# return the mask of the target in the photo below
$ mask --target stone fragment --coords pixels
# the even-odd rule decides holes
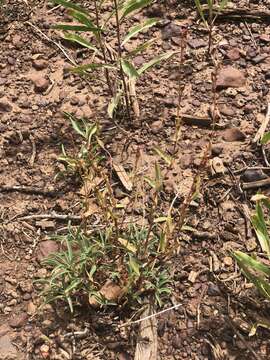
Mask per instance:
[[[12,110],[12,106],[4,97],[0,102],[0,113],[9,112],[13,111]]]
[[[236,87],[241,87],[245,86],[246,83],[246,79],[243,73],[239,70],[231,66],[229,66],[221,69],[217,77],[217,80],[216,85],[218,89],[221,89],[231,87],[238,88]]]
[[[223,138],[226,142],[243,141],[246,139],[246,136],[240,129],[236,128],[228,128],[230,129],[226,129],[223,133]]]
[[[0,337],[0,359],[3,360],[18,360],[22,359],[22,355],[18,353],[17,349],[16,348],[12,343],[10,337],[7,335],[3,335],[5,336]]]
[[[191,48],[196,49],[203,47],[205,47],[207,44],[205,40],[201,39],[200,39],[195,38],[190,40],[189,39],[188,44]]]
[[[14,315],[9,322],[9,325],[13,328],[20,328],[25,325],[26,321],[27,323],[28,315],[25,313],[20,313],[22,314]]]
[[[160,133],[161,129],[162,131],[163,126],[163,122],[159,120],[156,121],[151,124],[151,129],[154,134],[156,134]]]
[[[37,251],[37,257],[39,261],[40,261],[47,257],[53,253],[57,252],[59,250],[59,246],[58,243],[52,240],[48,240],[40,242]]]
[[[34,84],[34,88],[37,93],[44,93],[48,88],[50,84],[49,80],[47,78],[43,77],[39,77],[33,80]]]
[[[235,61],[239,60],[241,55],[240,56],[240,51],[236,48],[230,48],[232,49],[228,50],[226,54],[227,58],[231,60],[231,61]]]
[[[46,60],[42,59],[37,59],[33,60],[33,64],[32,62],[34,68],[37,70],[42,70],[46,68],[47,68],[48,64]]]

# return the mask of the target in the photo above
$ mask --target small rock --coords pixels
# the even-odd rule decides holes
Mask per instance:
[[[173,337],[172,342],[172,346],[176,349],[181,349],[183,345],[182,342],[181,337],[178,335],[177,335]]]
[[[181,35],[182,30],[181,26],[178,25],[173,23],[170,23],[163,28],[162,35],[163,40],[167,40],[172,38],[173,37],[177,37]]]
[[[211,161],[211,169],[212,175],[219,174],[224,174],[226,170],[223,164],[222,159],[218,157],[214,157]]]
[[[265,179],[268,177],[262,170],[258,169],[248,169],[240,176],[241,181],[246,182],[251,182]]]
[[[57,242],[52,240],[47,240],[39,243],[39,244],[37,252],[37,257],[39,261],[40,261],[59,250],[59,246]]]
[[[113,302],[117,302],[120,298],[122,296],[123,292],[122,288],[110,280],[108,280],[105,284],[100,290],[100,294],[107,300]],[[89,299],[89,304],[94,307],[98,307],[99,305],[95,297],[94,296],[90,296]]]
[[[235,115],[235,112],[232,107],[226,106],[228,105],[224,104],[220,106],[219,109],[220,113],[226,116],[227,116],[231,117]]]
[[[15,34],[12,40],[12,43],[15,47],[16,49],[20,49],[24,44],[21,38],[21,36],[16,34],[16,36]]]
[[[261,34],[263,35],[260,35],[260,40],[267,43],[270,42],[270,35],[265,34]]]
[[[14,58],[10,57],[8,57],[7,60],[8,64],[12,66],[15,65],[16,61]]]
[[[258,55],[252,59],[252,63],[257,64],[261,63],[262,62],[267,58],[269,57],[269,54],[260,54]]]
[[[210,296],[219,296],[221,293],[219,287],[215,284],[211,282],[210,282],[208,287],[207,294]]]
[[[231,129],[226,129],[223,133],[223,138],[226,142],[243,141],[247,138],[246,137],[245,135],[240,129],[236,128],[229,128]]]
[[[6,324],[4,324],[0,326],[0,337],[4,336],[5,335],[11,330],[10,327]]]
[[[0,356],[1,360],[17,360],[22,359],[22,355],[18,353],[17,348],[13,345],[9,336],[7,335],[5,335],[0,338]]]
[[[43,359],[49,359],[50,355],[50,347],[48,345],[44,344],[40,347],[40,352]]]
[[[222,68],[219,73],[217,79],[216,85],[218,89],[221,89],[231,87],[241,87],[245,86],[246,83],[246,79],[243,73],[239,70],[231,66],[227,66],[229,67]]]
[[[219,156],[223,151],[223,147],[220,145],[213,145],[211,151],[212,151],[212,155],[215,156]]]
[[[9,325],[13,328],[19,328],[21,327],[27,322],[28,316],[26,313],[20,313],[22,314],[16,315],[10,320]]]
[[[6,306],[3,310],[5,314],[12,312],[13,310],[10,306]]]
[[[254,251],[257,247],[257,243],[255,239],[253,238],[251,238],[247,240],[246,239],[245,244],[247,251]]]
[[[133,358],[126,352],[121,352],[120,354],[119,352],[118,359],[116,360],[130,360]]]
[[[46,60],[42,59],[37,59],[33,60],[33,64],[32,62],[34,68],[37,70],[42,70],[46,68],[47,68],[48,64]]]
[[[160,132],[163,128],[163,122],[159,120],[156,121],[151,124],[151,129],[154,134],[156,134],[160,133]]]
[[[38,278],[46,278],[48,273],[47,269],[43,268],[39,269],[38,269],[35,274],[35,277]]]
[[[36,310],[36,307],[32,301],[30,301],[27,306],[27,314],[31,316],[35,314]]]
[[[40,78],[36,78],[33,82],[34,82],[34,87],[36,92],[39,93],[44,93],[48,88],[50,84],[50,82],[47,78],[43,77],[38,77]]]
[[[207,44],[205,40],[201,39],[195,39],[197,38],[193,39],[192,39],[188,41],[188,44],[191,48],[196,49],[203,47],[205,47]]]
[[[21,282],[20,281],[19,286],[22,292],[26,293],[30,293],[34,290],[33,289],[32,281],[28,280],[26,280]]]
[[[2,99],[0,102],[0,113],[9,112],[13,111],[12,110],[12,106],[6,99]]]
[[[4,78],[0,78],[0,86],[5,85],[7,83],[7,79]]]
[[[139,55],[135,57],[134,56],[133,63],[135,67],[139,67],[145,63],[145,60],[143,56]]]
[[[239,60],[240,57],[240,53],[238,49],[237,48],[233,48],[229,50],[228,51],[226,54],[227,58],[231,60],[231,61],[235,61]]]
[[[232,266],[233,262],[232,258],[230,257],[224,257],[223,262],[225,265],[226,266]]]
[[[23,94],[19,101],[19,106],[24,109],[30,108],[31,104],[31,103],[28,96],[24,95]]]
[[[78,105],[80,100],[77,96],[73,96],[70,100],[70,104],[74,106]]]

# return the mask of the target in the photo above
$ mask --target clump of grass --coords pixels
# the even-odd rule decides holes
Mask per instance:
[[[152,4],[154,0],[128,0],[124,1],[112,0],[111,2],[112,10],[110,14],[103,15],[103,1],[93,0],[94,7],[93,14],[77,4],[63,0],[53,0],[54,3],[61,5],[67,9],[70,15],[77,24],[58,24],[53,27],[63,31],[63,38],[69,41],[74,42],[88,49],[92,52],[91,60],[88,64],[71,68],[70,71],[84,76],[90,76],[99,70],[103,70],[111,98],[108,107],[108,114],[112,119],[119,108],[124,107],[127,116],[130,121],[133,118],[138,119],[140,116],[140,109],[136,94],[136,84],[139,78],[147,71],[164,60],[166,60],[173,56],[176,52],[171,51],[157,56],[144,64],[139,68],[134,67],[132,60],[138,53],[143,53],[154,44],[155,39],[153,38],[139,45],[131,51],[126,51],[124,47],[134,39],[140,33],[147,30],[158,23],[158,19],[152,18],[130,28],[126,32],[122,32],[129,17],[143,8]],[[113,49],[109,43],[112,36],[115,40],[116,45]],[[114,25],[112,31],[110,25],[114,20]]]
[[[158,233],[151,235],[150,241],[146,240],[148,232],[147,228],[131,225],[116,239],[113,227],[88,234],[80,228],[69,228],[67,234],[56,238],[61,243],[63,250],[51,256],[44,261],[44,265],[52,269],[49,278],[39,280],[44,286],[42,293],[46,303],[67,302],[72,313],[75,305],[85,303],[102,306],[128,302],[130,305],[143,302],[146,295],[155,303],[161,306],[164,297],[170,293],[170,283],[168,270],[162,268],[157,258],[159,250],[160,239]],[[109,281],[110,291],[104,292]],[[146,252],[141,250],[145,247],[147,241]]]
[[[47,279],[40,279],[44,286],[42,294],[46,303],[67,302],[72,313],[75,305],[80,303],[97,304],[101,306],[117,304],[126,302],[130,304],[141,303],[146,296],[154,303],[161,307],[164,298],[170,293],[170,282],[169,269],[164,266],[164,256],[171,231],[171,208],[166,217],[158,217],[158,212],[161,192],[163,188],[163,180],[159,163],[155,165],[155,174],[153,178],[145,178],[144,181],[152,187],[153,195],[151,199],[149,197],[148,219],[143,226],[132,224],[125,224],[125,211],[121,213],[121,208],[115,199],[109,176],[107,172],[105,158],[106,150],[100,138],[98,126],[66,114],[70,120],[73,128],[83,141],[79,153],[72,157],[67,154],[66,150],[62,146],[62,154],[59,160],[66,166],[61,176],[78,176],[83,184],[91,183],[91,193],[87,193],[84,200],[85,209],[83,213],[87,213],[89,200],[90,197],[94,198],[100,210],[101,224],[101,229],[93,229],[86,215],[80,227],[69,227],[65,235],[55,237],[61,244],[61,252],[54,254],[43,262],[52,271]],[[161,157],[170,163],[171,159],[161,150],[157,150]],[[106,288],[109,281],[111,293],[116,293],[116,296],[106,295]]]

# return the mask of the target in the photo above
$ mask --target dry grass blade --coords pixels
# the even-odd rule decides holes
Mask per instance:
[[[124,168],[121,164],[118,164],[114,162],[113,165],[113,167],[122,184],[125,188],[126,190],[131,191],[132,191],[133,185],[127,173]]]
[[[261,125],[254,138],[253,142],[256,143],[261,140],[265,132],[270,120],[270,103],[268,103],[267,112],[266,116],[265,116],[264,120]]]

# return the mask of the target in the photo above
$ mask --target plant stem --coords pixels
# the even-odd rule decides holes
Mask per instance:
[[[174,148],[173,153],[175,153],[177,142],[178,141],[181,130],[182,117],[180,115],[180,108],[184,91],[185,87],[185,84],[182,85],[181,80],[182,80],[182,76],[181,72],[183,68],[185,54],[187,35],[187,29],[184,29],[181,35],[180,56],[180,60],[178,68],[178,73],[179,71],[178,78],[178,102],[176,118],[176,132],[175,137]]]
[[[117,0],[114,0],[115,13],[116,23],[117,36],[118,48],[118,58],[120,69],[120,75],[123,83],[124,89],[124,95],[126,104],[126,108],[129,120],[131,121],[130,105],[128,95],[128,90],[126,81],[122,66],[122,51],[121,47],[120,30],[119,13],[118,8],[118,4]]]
[[[214,21],[213,16],[213,8],[214,4],[213,1],[215,0],[211,0],[209,4],[209,16],[208,20],[209,28],[208,45],[208,49],[207,53],[209,57],[210,56],[212,48],[212,44],[213,42],[212,37]]]
[[[104,63],[107,64],[107,59],[105,50],[104,45],[102,39],[102,35],[101,37],[100,31],[98,31],[96,37],[100,47],[102,54]],[[110,80],[109,71],[106,67],[105,69],[104,68],[105,72],[106,79],[110,94],[112,96],[114,95],[112,85]],[[94,0],[95,11],[96,25],[98,29],[100,26],[99,15],[99,11],[97,3],[97,0]]]

